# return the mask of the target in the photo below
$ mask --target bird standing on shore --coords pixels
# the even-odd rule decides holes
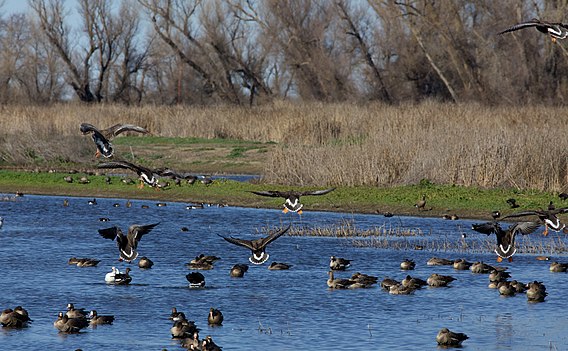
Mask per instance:
[[[113,147],[110,141],[116,136],[124,132],[131,131],[145,134],[150,133],[144,128],[130,124],[117,124],[106,129],[100,130],[91,124],[87,123],[82,123],[80,126],[80,130],[84,136],[92,132],[92,137],[97,149],[95,156],[97,158],[101,155],[106,158],[112,157],[114,153]]]

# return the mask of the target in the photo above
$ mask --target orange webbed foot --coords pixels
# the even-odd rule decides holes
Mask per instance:
[[[282,212],[284,213],[288,213],[289,212],[288,208],[284,208]]]
[[[301,210],[297,211],[298,214],[300,215],[304,212]]]
[[[498,262],[502,262],[503,258],[502,260],[502,257],[498,256],[496,261]]]

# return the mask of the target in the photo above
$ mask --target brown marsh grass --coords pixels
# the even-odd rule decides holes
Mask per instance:
[[[79,133],[78,126],[83,121],[105,128],[116,123],[135,123],[149,128],[155,135],[170,137],[226,138],[278,143],[279,147],[270,155],[263,174],[265,182],[301,185],[371,185],[384,186],[413,184],[425,178],[435,183],[485,187],[510,187],[554,192],[566,190],[568,150],[566,111],[560,107],[536,106],[506,106],[494,107],[475,104],[447,104],[429,101],[418,104],[393,106],[379,104],[357,105],[353,104],[295,103],[281,101],[269,105],[250,108],[230,106],[205,107],[174,106],[170,107],[158,106],[127,107],[120,105],[90,105],[64,104],[45,107],[29,106],[0,106],[0,161],[24,164],[39,160],[89,162],[93,149]]]

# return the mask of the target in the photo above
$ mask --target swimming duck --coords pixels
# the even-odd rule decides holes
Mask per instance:
[[[211,336],[209,334],[202,342],[202,346],[201,350],[204,351],[220,351],[223,349],[220,347],[213,341]]]
[[[345,270],[350,267],[350,266],[352,260],[347,259],[334,256],[330,256],[330,263],[329,265],[330,269],[335,270]]]
[[[172,334],[172,338],[179,339],[191,338],[195,332],[200,332],[193,321],[189,321],[186,319],[182,319],[184,320],[175,321],[174,324],[170,330],[171,334]]]
[[[192,288],[200,288],[205,286],[205,279],[204,275],[198,272],[192,272],[186,275],[186,277],[189,283],[189,287]]]
[[[115,317],[111,315],[98,315],[97,311],[95,310],[91,310],[87,317],[89,318],[89,322],[91,326],[106,324],[112,324],[114,321]]]
[[[67,304],[67,308],[66,315],[70,318],[86,318],[87,314],[87,313],[84,308],[77,309],[75,308],[73,303],[69,303]]]
[[[553,262],[550,265],[549,270],[552,272],[566,272],[568,269],[568,264],[565,263]]]
[[[222,325],[223,319],[224,319],[223,315],[221,311],[212,307],[211,306],[208,316],[208,324],[211,325],[218,325],[216,326]]]
[[[183,340],[182,339],[181,345],[182,347],[187,349],[188,350],[201,350],[201,345],[198,332],[196,332],[198,331],[194,332],[192,338],[187,338]]]
[[[445,346],[450,346],[454,347],[457,346],[461,346],[462,342],[468,339],[467,335],[463,333],[458,333],[450,331],[448,328],[442,328],[438,333],[436,337],[436,342],[437,340],[438,345]]]
[[[23,328],[28,326],[28,322],[31,322],[31,320],[27,314],[27,310],[25,313],[16,311],[16,309],[13,310],[9,308],[2,311],[0,315],[0,326],[7,328]],[[24,311],[26,310],[21,309]],[[17,306],[20,307],[22,306]]]
[[[385,277],[381,282],[381,288],[385,290],[389,290],[391,286],[401,284],[401,283],[389,277]]]
[[[132,281],[132,277],[129,274],[131,270],[128,266],[123,273],[115,273],[114,278],[114,282],[112,282],[112,284],[117,285],[127,285]]]
[[[63,312],[59,312],[57,320],[53,324],[55,328],[64,333],[78,333],[82,329],[88,327],[89,323],[86,318],[70,318],[65,314]]]
[[[433,266],[436,265],[453,265],[453,261],[447,259],[435,257],[433,257],[427,261],[427,265]]]
[[[401,283],[403,287],[407,287],[416,290],[414,289],[419,289],[424,286],[428,285],[428,282],[422,279],[416,277],[412,277],[408,274],[401,282]]]
[[[557,39],[565,39],[568,35],[568,27],[566,24],[549,22],[539,20],[539,19],[534,18],[529,21],[519,23],[508,28],[496,34],[499,35],[511,32],[530,27],[535,27],[540,33],[548,34],[553,42],[556,42]]]
[[[236,245],[245,247],[251,250],[252,253],[248,260],[253,264],[258,265],[264,263],[269,258],[269,254],[265,252],[266,246],[281,236],[289,230],[290,226],[289,224],[286,228],[271,232],[267,237],[262,238],[254,240],[239,239],[237,238],[220,236],[225,240]]]
[[[141,257],[138,263],[139,268],[144,269],[150,269],[154,265],[153,261],[145,256],[144,256],[142,257]]]
[[[364,284],[370,286],[375,285],[378,281],[378,277],[358,272],[354,272],[356,273],[353,273],[350,279],[355,282]]]
[[[113,156],[114,150],[110,141],[116,136],[124,132],[131,131],[145,134],[149,133],[147,130],[141,127],[130,124],[117,124],[106,129],[100,130],[91,124],[87,123],[82,123],[80,126],[80,130],[84,136],[85,135],[90,133],[97,149],[95,156],[97,158],[102,154],[105,158],[109,158]]]
[[[453,268],[457,270],[469,270],[472,264],[464,259],[456,259],[453,264]]]
[[[410,286],[405,286],[399,283],[393,285],[391,285],[388,290],[389,290],[389,294],[396,295],[408,295],[413,293],[416,289]]]
[[[547,295],[546,288],[542,282],[541,282],[533,281],[535,282],[528,283],[528,288],[526,292],[527,298],[529,302],[544,302],[545,298]]]
[[[102,229],[98,230],[99,234],[104,238],[116,241],[120,252],[119,261],[123,260],[129,262],[133,261],[138,257],[137,246],[143,235],[148,233],[161,222],[152,224],[146,225],[131,225],[126,236],[125,237],[121,229],[115,226],[110,228]]]
[[[516,280],[512,280],[510,283],[510,285],[514,288],[516,293],[525,293],[527,289],[527,288],[526,284],[519,282]]]
[[[506,230],[502,229],[499,223],[494,221],[481,224],[472,224],[472,230],[488,235],[495,234],[497,238],[497,243],[495,252],[498,256],[497,261],[501,262],[503,258],[507,258],[512,263],[512,256],[516,253],[515,242],[515,236],[519,233],[526,235],[535,231],[540,225],[540,223],[534,222],[521,222],[513,224]]]
[[[403,270],[412,270],[414,269],[416,264],[415,263],[413,260],[405,259],[402,263],[401,261],[400,268]]]
[[[268,269],[271,270],[288,270],[291,266],[291,265],[284,263],[277,262],[273,262],[269,265]]]
[[[172,307],[172,311],[169,317],[170,320],[176,321],[182,319],[182,316],[184,320],[185,318],[184,312],[178,311],[176,307]]]
[[[88,204],[91,205],[97,205],[97,201],[96,198],[91,199],[93,200],[88,200]]]
[[[505,281],[509,278],[511,277],[510,273],[505,271],[499,271],[494,269],[490,272],[489,277],[488,276],[490,282],[501,282]]]
[[[131,170],[137,173],[141,182],[138,188],[143,188],[144,184],[146,184],[157,189],[157,186],[159,182],[157,178],[154,175],[154,171],[148,168],[138,165],[132,163],[127,161],[113,161],[111,162],[101,163],[97,165],[98,168],[117,169],[115,168],[127,169]]]
[[[505,296],[513,296],[516,294],[516,290],[509,281],[503,281],[498,283],[497,288],[499,292],[500,295]]]
[[[503,217],[503,219],[510,218],[515,218],[529,216],[533,215],[538,217],[541,225],[542,223],[545,227],[545,230],[543,234],[545,237],[548,233],[549,228],[557,232],[561,230],[565,227],[565,223],[561,223],[557,215],[560,214],[568,213],[568,207],[563,207],[563,208],[544,210],[531,210],[514,213]]]
[[[190,261],[190,263],[197,263],[195,264],[203,263],[207,263],[212,264],[218,260],[221,259],[220,257],[212,255],[204,255],[203,253],[201,254],[200,254]]]
[[[364,287],[364,284],[358,283],[350,279],[344,279],[336,278],[334,277],[334,273],[331,269],[328,273],[329,277],[327,281],[327,286],[332,289],[346,289],[360,287]],[[353,285],[358,284],[355,286]]]
[[[82,258],[80,259],[79,259],[76,265],[79,267],[96,267],[100,261],[101,260],[98,260],[90,258]]]
[[[111,269],[111,272],[106,273],[105,278],[105,282],[109,283],[113,283],[115,280],[115,276],[116,274],[120,274],[120,272],[117,268],[113,266]]]
[[[185,264],[189,269],[206,270],[210,270],[214,268],[214,266],[210,263],[206,262],[202,262],[196,263],[189,262]]]
[[[496,267],[494,267],[483,262],[477,262],[473,263],[470,267],[470,269],[472,273],[479,274],[486,274],[490,273],[494,270],[496,270]]]
[[[246,272],[248,271],[248,265],[244,264],[236,264],[231,268],[230,272],[230,276],[233,277],[243,277]]]
[[[281,197],[285,199],[283,213],[291,212],[302,213],[303,204],[300,203],[300,197],[303,196],[320,195],[324,195],[336,189],[334,188],[328,188],[330,189],[311,191],[296,191],[292,190],[288,191],[250,191],[257,195],[272,197]]]
[[[453,277],[448,275],[441,275],[436,273],[432,273],[427,279],[427,284],[432,287],[445,287],[451,282],[456,280],[457,279]]]

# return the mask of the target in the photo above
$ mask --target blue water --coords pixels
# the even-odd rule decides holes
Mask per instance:
[[[63,197],[27,195],[15,201],[0,202],[0,216],[4,217],[4,225],[0,230],[0,263],[3,273],[0,309],[24,306],[34,321],[31,327],[21,330],[1,330],[0,349],[37,350],[128,350],[183,350],[177,341],[171,339],[169,313],[174,305],[201,329],[200,336],[210,335],[225,350],[294,350],[303,349],[324,350],[337,349],[360,350],[437,350],[435,335],[443,326],[471,337],[463,343],[463,350],[566,350],[568,346],[566,302],[568,274],[549,272],[549,262],[537,261],[533,255],[516,254],[514,263],[506,263],[513,278],[524,282],[539,280],[545,284],[549,294],[544,303],[528,303],[524,293],[507,299],[488,287],[488,276],[455,270],[449,266],[427,266],[425,261],[434,256],[495,263],[494,253],[467,254],[452,252],[403,251],[354,247],[350,238],[283,236],[268,246],[269,261],[260,266],[251,266],[243,279],[231,278],[228,271],[235,263],[248,263],[249,251],[226,242],[216,234],[258,239],[258,229],[292,223],[293,228],[338,225],[349,219],[360,229],[382,225],[421,230],[426,238],[460,240],[465,231],[471,241],[479,235],[469,230],[472,220],[447,221],[433,218],[396,217],[307,211],[301,216],[275,210],[228,207],[209,207],[199,210],[187,210],[184,203],[169,203],[164,207],[156,207],[156,201],[132,200],[132,208],[125,208],[125,199],[97,199],[97,206],[88,205],[88,198],[69,198],[69,207],[62,207]],[[457,278],[449,288],[426,288],[406,296],[390,295],[377,287],[371,289],[331,291],[325,286],[330,255],[353,259],[352,268],[335,276],[346,277],[357,271],[378,276],[380,280],[387,276],[400,280],[409,274],[425,279],[432,273],[449,274]],[[129,264],[118,261],[118,250],[114,242],[101,238],[96,230],[116,225],[124,229],[133,223],[161,223],[140,241],[139,252],[156,263],[151,270],[140,270],[135,263],[131,265],[133,280],[130,286],[108,286],[103,278],[112,265],[124,270]],[[96,309],[100,315],[113,314],[116,318],[114,325],[89,328],[76,335],[59,334],[52,323],[71,301],[78,308]],[[206,289],[189,289],[184,275],[191,271],[183,265],[201,253],[220,256],[213,270],[201,272],[206,276]],[[71,256],[96,258],[102,261],[95,268],[80,268],[66,263]],[[223,311],[225,319],[222,327],[207,327],[207,316],[210,306]],[[285,262],[294,265],[289,271],[270,271],[266,268],[271,261]],[[406,257],[418,262],[415,271],[400,271],[399,264]],[[542,241],[558,238],[554,232]],[[100,217],[109,217],[111,222],[99,222]],[[567,263],[568,257],[552,257]],[[189,227],[188,233],[180,231],[183,226]],[[531,238],[541,237],[540,231]]]

